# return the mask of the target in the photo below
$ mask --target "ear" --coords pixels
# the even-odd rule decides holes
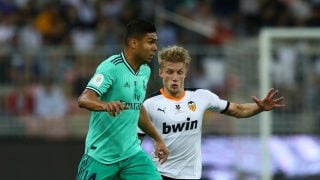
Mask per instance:
[[[129,45],[133,48],[137,48],[138,44],[138,43],[137,39],[133,38],[130,38],[129,43]]]

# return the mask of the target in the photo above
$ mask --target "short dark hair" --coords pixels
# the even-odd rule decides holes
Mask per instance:
[[[126,31],[124,37],[125,44],[127,45],[128,43],[129,38],[133,37],[138,39],[143,37],[144,35],[148,33],[152,33],[156,32],[156,28],[154,24],[148,21],[140,19],[134,19],[129,22],[126,27]]]

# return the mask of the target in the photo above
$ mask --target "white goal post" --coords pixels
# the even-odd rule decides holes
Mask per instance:
[[[259,87],[260,91],[259,93],[262,98],[265,94],[271,87],[270,69],[272,60],[272,40],[277,39],[320,39],[320,28],[266,28],[262,29],[259,35]],[[272,178],[271,174],[269,144],[269,140],[272,134],[272,119],[271,112],[266,113],[261,113],[260,130],[260,134],[262,146],[261,151],[261,165],[262,169],[261,174],[261,180],[271,180]]]

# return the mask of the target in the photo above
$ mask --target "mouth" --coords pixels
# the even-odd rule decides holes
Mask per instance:
[[[171,84],[171,88],[173,89],[177,89],[178,87],[178,85],[176,84]]]

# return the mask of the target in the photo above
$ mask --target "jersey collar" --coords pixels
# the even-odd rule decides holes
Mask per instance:
[[[165,92],[163,88],[162,89],[161,87],[160,92],[165,98],[176,101],[179,101],[184,98],[186,93],[185,92],[184,90],[183,93],[180,97],[174,97]]]
[[[129,70],[133,75],[137,75],[139,73],[140,69],[140,67],[136,73],[127,61],[124,55],[124,53],[122,50],[121,55],[124,61],[124,63]]]

